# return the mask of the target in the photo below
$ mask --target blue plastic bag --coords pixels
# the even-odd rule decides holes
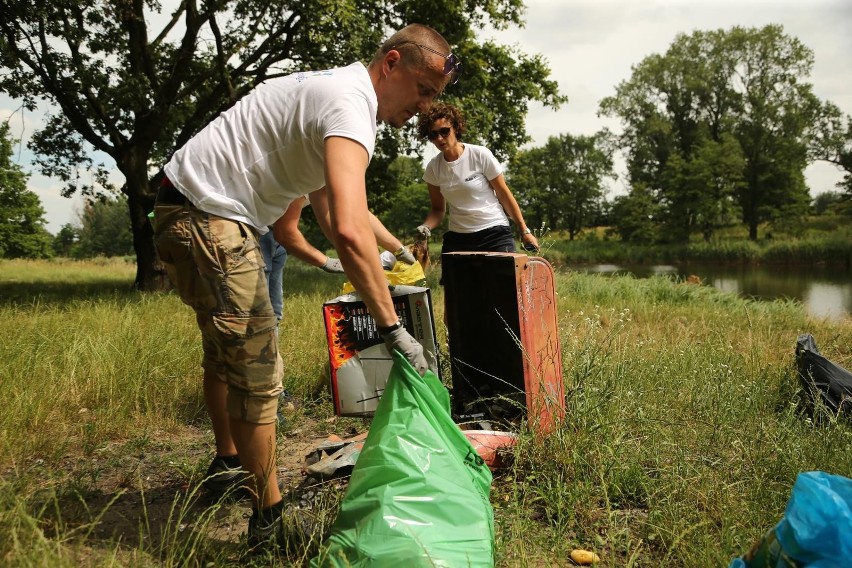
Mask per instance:
[[[799,473],[783,517],[779,523],[770,531],[745,555],[732,561],[729,568],[789,568],[846,568],[852,565],[852,479],[819,471]]]

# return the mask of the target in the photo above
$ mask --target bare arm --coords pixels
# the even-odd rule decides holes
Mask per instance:
[[[348,277],[366,304],[377,325],[381,327],[392,326],[398,319],[392,301],[385,276],[377,254],[377,242],[371,225],[366,195],[365,174],[368,163],[368,155],[364,147],[350,139],[339,137],[328,137],[325,142],[325,174],[331,237]]]
[[[536,237],[531,232],[527,232],[528,228],[524,220],[523,215],[515,198],[505,181],[503,174],[500,174],[489,182],[499,202],[508,215],[518,226],[521,232],[521,239],[524,244],[529,246],[533,246],[538,249],[539,245]]]
[[[380,246],[386,250],[393,252],[395,252],[404,247],[400,240],[392,234],[374,214],[370,213],[369,215],[372,228],[377,241]]]
[[[301,216],[305,198],[301,197],[292,202],[282,217],[277,220],[273,226],[273,233],[277,241],[286,249],[288,254],[292,255],[307,263],[317,267],[321,266],[327,261],[327,256],[308,242],[298,227],[298,223]]]
[[[431,230],[440,225],[445,215],[446,203],[444,198],[440,191],[439,187],[431,184],[427,184],[431,206],[430,210],[426,218],[422,224],[426,226]]]
[[[320,226],[323,231],[331,241],[330,215],[328,207],[327,191],[323,188],[311,194],[311,204]],[[369,213],[370,224],[378,244],[386,250],[393,252],[397,251],[404,246],[383,224],[372,212]]]

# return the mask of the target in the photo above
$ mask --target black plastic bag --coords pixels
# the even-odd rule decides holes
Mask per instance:
[[[809,398],[807,408],[811,415],[818,399],[833,415],[852,416],[852,373],[821,355],[811,334],[804,334],[798,336],[796,348],[796,359],[799,379]]]

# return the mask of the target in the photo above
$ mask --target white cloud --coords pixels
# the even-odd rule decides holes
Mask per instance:
[[[729,29],[734,26],[761,27],[770,24],[781,24],[787,34],[797,38],[814,52],[815,62],[809,81],[813,84],[815,94],[838,105],[845,113],[852,114],[852,91],[849,87],[852,71],[852,3],[845,0],[825,0],[773,2],[756,0],[721,0],[700,2],[683,0],[527,0],[526,28],[489,32],[483,35],[503,43],[516,44],[526,53],[541,53],[548,61],[561,93],[570,98],[557,112],[534,103],[530,108],[526,127],[536,146],[544,145],[548,137],[566,133],[591,135],[605,126],[617,131],[620,124],[614,119],[600,118],[596,114],[600,100],[613,94],[616,84],[631,77],[631,67],[650,55],[665,52],[679,33],[688,34],[696,30]],[[806,175],[813,194],[833,189],[843,175],[832,165],[818,163],[807,168]]]

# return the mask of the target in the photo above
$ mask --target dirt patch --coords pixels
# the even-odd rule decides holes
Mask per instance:
[[[35,508],[43,508],[42,525],[48,535],[80,534],[85,547],[96,555],[101,543],[104,550],[114,549],[117,542],[123,550],[145,550],[155,555],[167,555],[177,542],[196,541],[200,546],[217,548],[217,555],[243,555],[247,520],[251,513],[250,499],[227,498],[214,503],[201,487],[201,481],[212,456],[213,433],[201,428],[188,426],[175,433],[158,433],[150,438],[112,443],[87,456],[67,455],[62,459],[59,475],[50,476],[52,488],[44,489],[34,501]],[[367,422],[314,417],[299,413],[279,427],[278,481],[293,513],[308,519],[306,530],[324,531],[331,523],[348,478],[344,476],[324,481],[305,475],[306,457],[333,432],[344,439],[367,429]],[[308,535],[315,541],[322,535]]]

